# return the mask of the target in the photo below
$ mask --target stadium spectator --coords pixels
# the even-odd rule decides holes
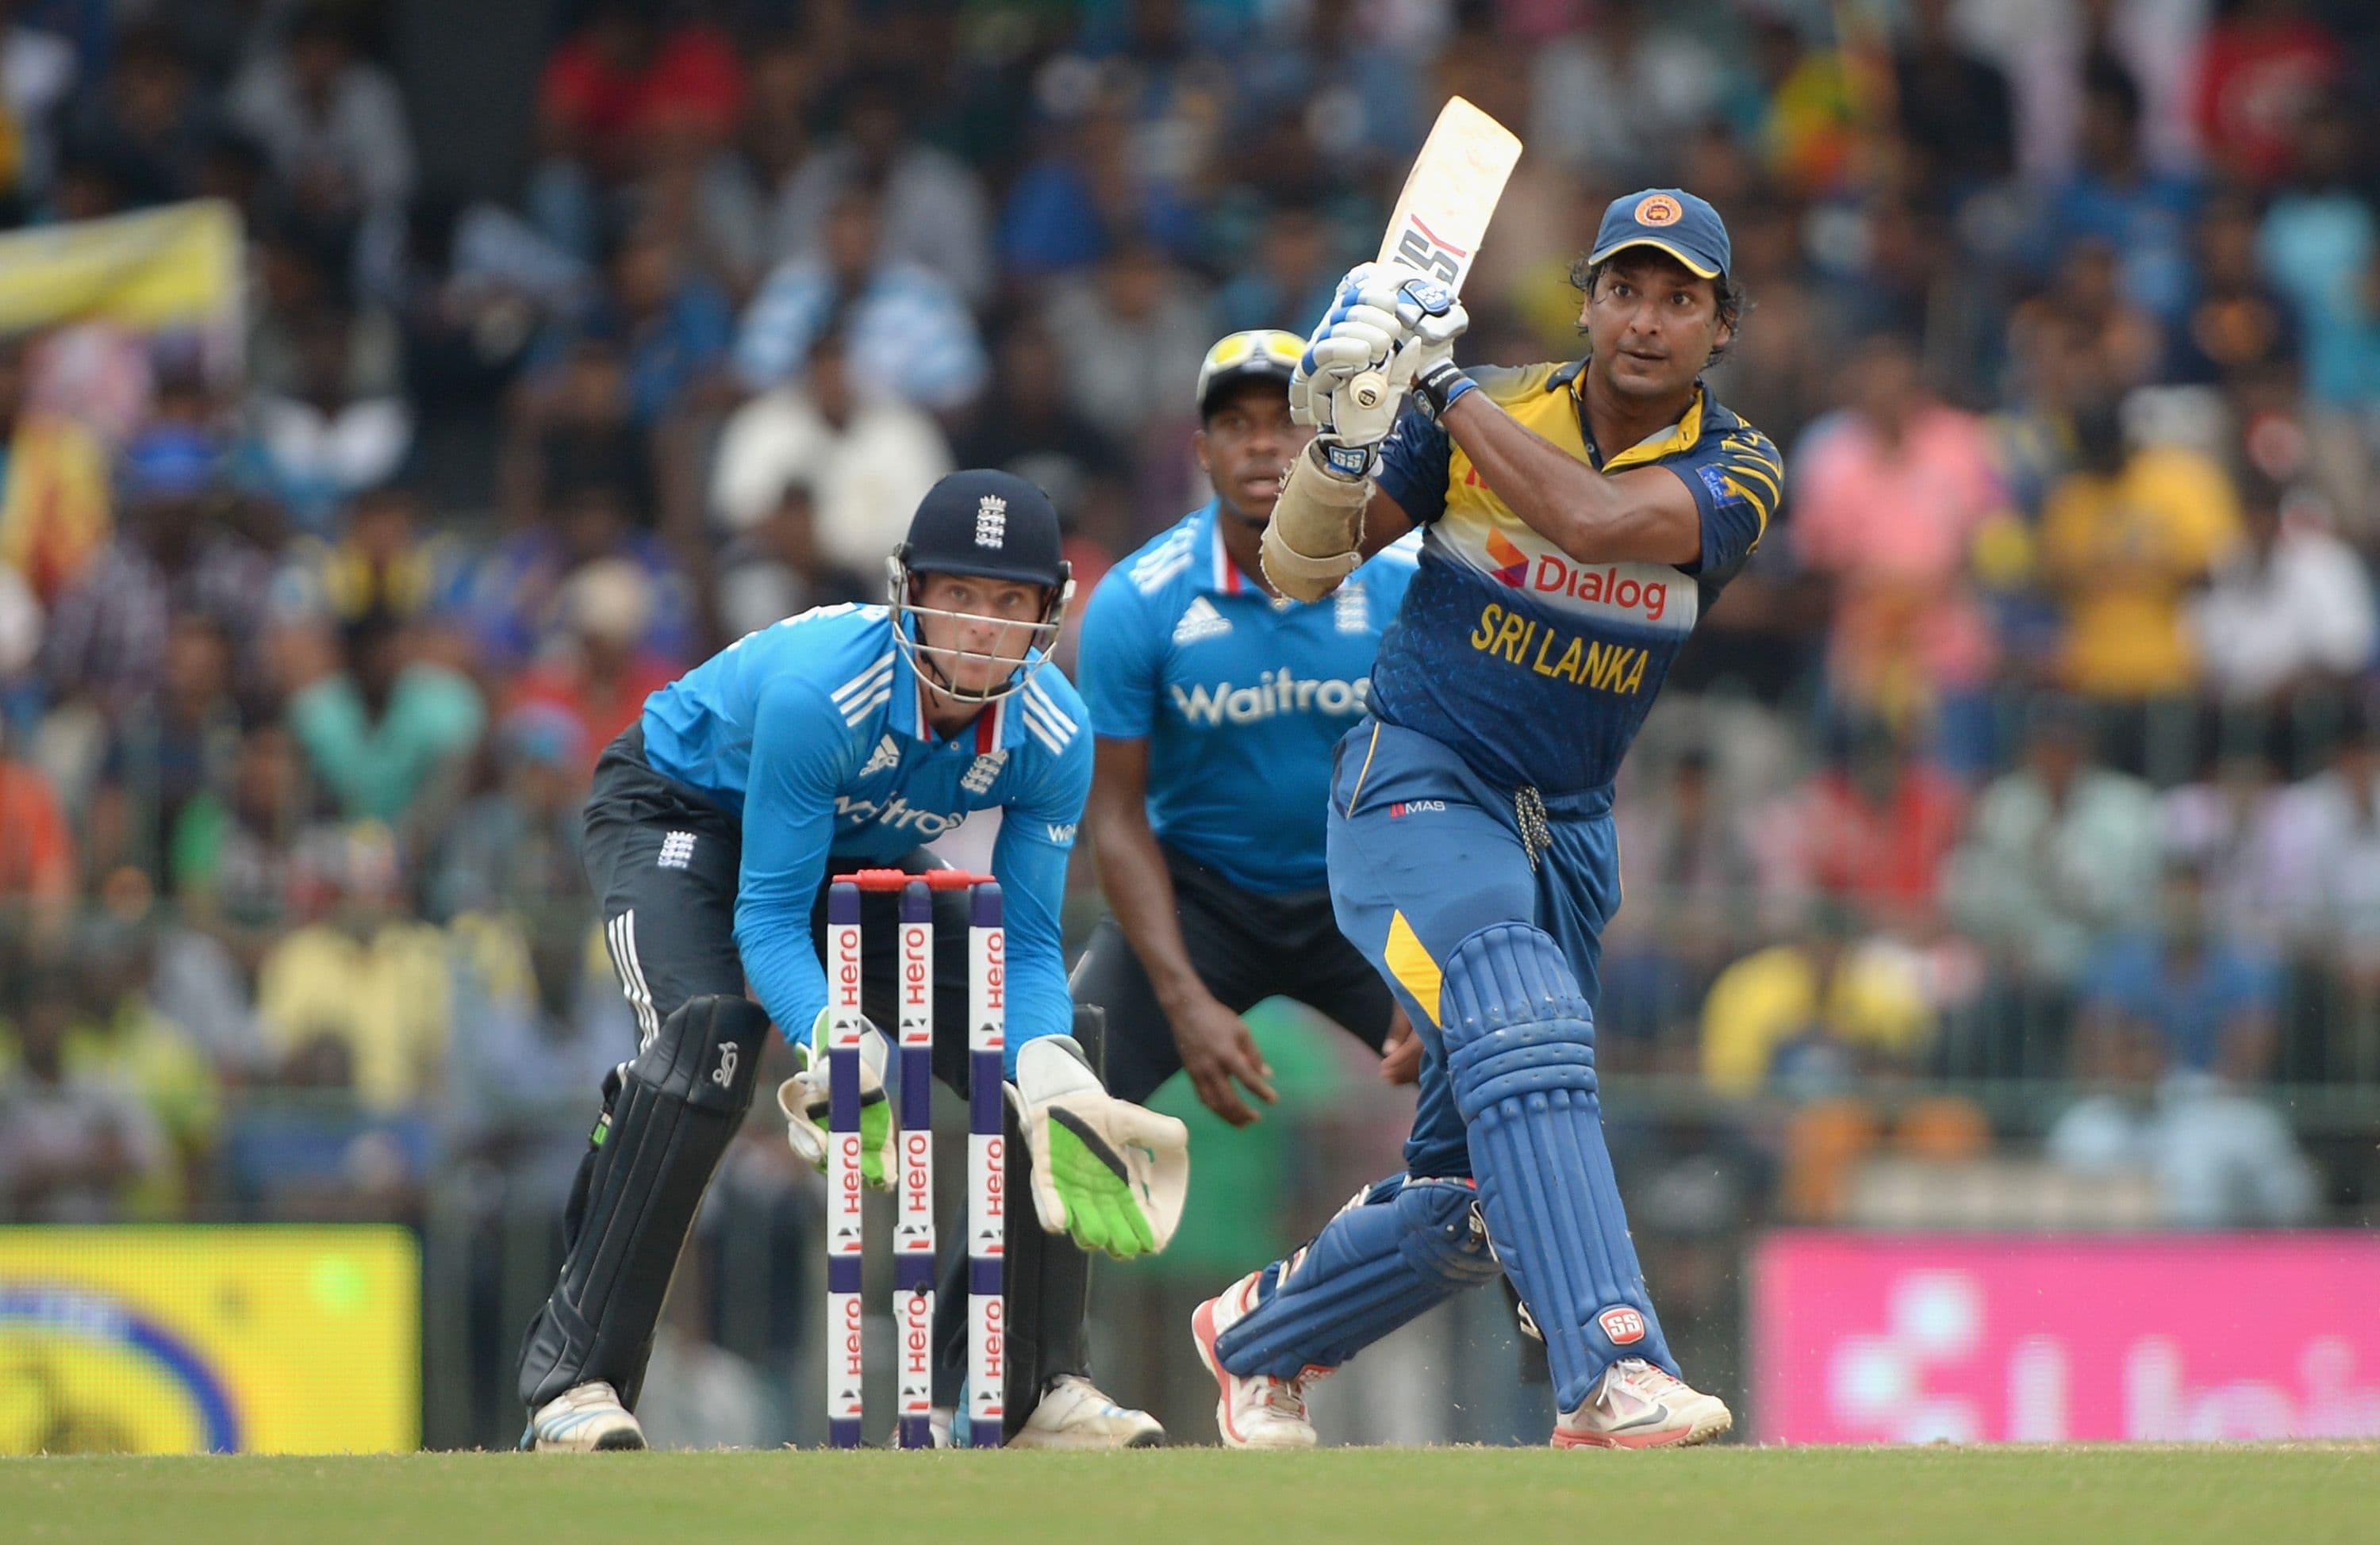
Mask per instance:
[[[1599,7],[1594,27],[1566,29],[1529,51],[1530,111],[1527,143],[1574,172],[1590,173],[1613,187],[1645,186],[1670,173],[1666,154],[1695,128],[1723,107],[1730,85],[1726,65],[1706,36],[1694,30],[1660,24],[1644,0],[1624,0]],[[1261,325],[1291,325],[1275,320]]]
[[[879,257],[882,261],[912,263],[934,272],[971,307],[989,300],[993,281],[989,213],[982,187],[976,174],[946,151],[920,140],[913,130],[909,103],[917,97],[916,81],[890,74],[868,74],[845,83],[836,116],[844,132],[805,156],[783,187],[771,215],[770,248],[778,259],[815,259],[839,203],[851,192],[873,191],[881,229]]]
[[[559,597],[560,625],[541,658],[514,685],[514,706],[540,706],[558,710],[572,721],[574,765],[590,774],[601,751],[638,718],[649,695],[674,679],[684,662],[655,651],[656,584],[645,568],[628,557],[601,557],[572,573]]]
[[[2092,763],[2085,721],[2070,705],[2043,705],[2028,732],[2023,764],[1991,782],[1979,796],[1966,838],[1953,859],[1948,897],[1952,915],[2026,982],[2058,988],[2072,984],[2105,934],[2141,924],[2154,903],[2159,855],[2155,795],[2140,780]]]
[[[2046,1137],[2046,1154],[2058,1167],[2091,1176],[2143,1171],[2156,1181],[2161,1220],[2170,1226],[2187,1228],[2282,1226],[2307,1222],[2318,1203],[2316,1177],[2282,1119],[2267,1104],[2229,1089],[2207,1075],[2170,1072],[2166,1044],[2152,1027],[2120,1021],[2109,1023],[2081,1043],[2075,1072],[2090,1092],[2060,1114]]]
[[[0,561],[18,572],[42,605],[54,605],[107,545],[112,532],[111,491],[106,451],[91,429],[67,416],[43,410],[28,401],[29,350],[23,337],[0,338],[0,449],[5,449],[5,476],[0,476]]]
[[[350,223],[370,212],[396,211],[414,190],[415,164],[402,95],[385,71],[358,54],[341,7],[319,3],[298,13],[281,45],[259,54],[230,89],[226,104],[232,119],[264,149],[280,191],[305,215],[330,224]]]
[[[1208,310],[1195,282],[1170,264],[1161,249],[1145,241],[1123,244],[1090,275],[1071,277],[1054,285],[1041,323],[1051,338],[1065,340],[1064,382],[1075,410],[1103,433],[1135,445],[1162,419],[1185,416],[1184,380],[1194,380],[1211,335]]]
[[[1331,227],[1311,209],[1288,208],[1273,211],[1264,220],[1252,260],[1231,278],[1216,295],[1211,330],[1219,333],[1279,326],[1300,334],[1309,333],[1329,308],[1341,271]]]
[[[293,378],[288,392],[261,397],[250,405],[249,435],[237,453],[247,485],[273,501],[304,529],[328,532],[346,500],[395,476],[411,446],[415,428],[411,404],[395,392],[393,378],[377,392],[370,386],[371,365],[359,366],[358,354],[393,343],[393,330],[384,317],[360,318],[343,303],[326,300],[286,320]],[[364,330],[380,336],[370,344],[358,336]]]
[[[815,493],[802,476],[789,476],[774,505],[730,541],[721,553],[714,577],[722,632],[737,637],[818,606],[872,602],[883,594],[882,584],[870,582],[861,572],[829,561],[820,549]]]
[[[171,885],[173,853],[185,811],[206,791],[219,784],[239,736],[242,718],[233,693],[229,646],[221,629],[203,615],[185,614],[172,620],[160,677],[145,704],[115,718],[88,821],[90,872],[103,878],[128,863],[158,885]]]
[[[135,207],[172,202],[197,196],[202,187],[208,152],[225,129],[218,105],[201,91],[188,61],[175,47],[170,32],[152,23],[135,25],[118,38],[112,66],[96,90],[83,92],[66,137],[69,156],[109,165],[121,182],[127,200]]]
[[[973,467],[996,467],[1025,477],[1049,493],[1062,517],[1071,520],[1096,483],[1130,482],[1133,469],[1126,450],[1075,409],[1064,376],[1065,358],[1046,329],[1028,320],[1014,322],[1000,341],[991,387],[954,444],[956,465]]]
[[[1626,902],[1606,931],[1598,1022],[1617,1033],[1611,1049],[1626,1058],[1633,1043],[1654,1042],[1657,1054],[1666,1053],[1670,1032],[1692,1024],[1696,1006],[1719,966],[1739,955],[1758,928],[1758,866],[1739,810],[1722,796],[1708,749],[1690,744],[1663,776],[1631,786],[1614,806]]]
[[[2371,574],[2360,554],[2326,528],[2318,501],[2291,500],[2288,490],[2255,474],[2240,479],[2243,539],[2191,606],[2190,623],[2210,688],[2227,704],[2285,706],[2301,692],[2334,691],[2373,665],[2375,641],[2375,606]]]
[[[2195,861],[2180,860],[2167,863],[2154,929],[2119,935],[2102,948],[2082,975],[2081,1034],[2086,1037],[2111,1024],[2148,1030],[2161,1040],[2169,1067],[2195,1073],[2214,1072],[2240,1082],[2258,1082],[2266,1075],[2274,1047],[2280,984],[2277,969],[2271,960],[2211,934],[2209,875]]]
[[[928,489],[954,465],[942,432],[931,418],[905,401],[867,392],[855,340],[835,334],[818,340],[802,383],[776,386],[740,407],[722,429],[709,497],[716,521],[730,534],[751,533],[782,507],[788,486],[798,480],[808,491],[820,554],[826,563],[859,576],[872,599],[886,559],[905,533],[910,513]]]
[[[300,860],[301,887],[313,920],[280,936],[264,956],[258,972],[257,1020],[281,1081],[296,1086],[349,1091],[368,1111],[393,1111],[416,1104],[443,1083],[443,1060],[450,1035],[451,986],[445,941],[438,929],[403,915],[396,843],[386,827],[366,822],[348,828],[323,828]]]
[[[1790,939],[1739,960],[1718,974],[1704,1004],[1702,1025],[1702,1072],[1707,1085],[1721,1095],[1746,1096],[1774,1088],[1805,1100],[1838,1092],[1864,1073],[1912,1066],[1933,1032],[1933,1015],[1912,960],[1904,951],[1863,937],[1852,915],[1821,902]]]
[[[1815,897],[1842,909],[1869,930],[1920,939],[1933,932],[1940,905],[1943,871],[1962,829],[1966,801],[1957,782],[1942,767],[1912,751],[1912,733],[1868,717],[1848,720],[1835,732],[1827,765],[1765,813],[1769,842],[1767,886],[1773,894],[1800,906]]]
[[[422,657],[419,637],[401,618],[372,612],[346,624],[334,640],[324,628],[294,626],[281,643],[290,729],[316,777],[345,817],[397,823],[428,819],[455,797],[463,763],[479,737],[486,715],[478,691],[468,679]]]
[[[941,275],[914,262],[882,260],[880,210],[870,195],[853,191],[833,202],[816,255],[787,260],[771,272],[742,319],[735,350],[735,367],[746,387],[759,392],[800,377],[816,343],[832,332],[844,332],[856,391],[893,392],[929,411],[954,411],[972,400],[983,384],[988,367],[974,320],[959,294]]]
[[[18,732],[0,718],[0,919],[18,923],[38,935],[55,935],[68,921],[76,893],[78,875],[74,837],[53,786],[40,767],[21,757]]]
[[[2259,267],[2257,214],[2254,206],[2236,197],[2214,200],[2198,223],[2195,295],[2169,345],[2170,374],[2178,382],[2228,385],[2256,379],[2275,369],[2294,365],[2300,354],[2297,320],[2288,302],[2266,280]]]
[[[2230,177],[2253,185],[2270,186],[2292,169],[2296,131],[2305,110],[2344,76],[2346,61],[2338,39],[2296,0],[2240,0],[2215,21],[2207,33],[2198,66],[2196,116],[2202,141],[2214,163]]]
[[[64,1044],[64,1061],[73,1074],[109,1081],[139,1097],[164,1140],[163,1161],[136,1183],[125,1199],[128,1213],[151,1221],[178,1217],[188,1207],[202,1165],[209,1161],[222,1115],[219,1078],[205,1048],[161,1008],[152,991],[156,942],[152,930],[139,919],[110,914],[85,923],[74,937],[72,975],[76,1018]]]
[[[2241,537],[2237,495],[2221,465],[2198,451],[2178,444],[2129,445],[2118,404],[2104,399],[2085,404],[2073,420],[2077,465],[2049,491],[2041,515],[2040,562],[2043,579],[2062,604],[2067,623],[2061,670],[2065,686],[2091,699],[2133,703],[2188,694],[2199,682],[2202,662],[2184,611],[2189,593],[2231,555]]]
[[[138,1097],[107,1079],[68,1069],[64,1053],[75,1009],[72,978],[64,968],[51,962],[24,974],[10,994],[15,1055],[13,1067],[0,1073],[0,1216],[18,1223],[99,1223],[123,1220],[128,1200],[139,1185],[163,1171],[167,1153],[164,1136]]]
[[[459,807],[434,856],[424,887],[431,917],[448,921],[466,912],[525,918],[543,926],[549,911],[563,908],[575,924],[577,891],[581,882],[579,814],[593,757],[578,718],[550,703],[527,702],[507,711],[492,733],[495,784]]]
[[[1865,344],[1847,365],[1847,409],[1812,428],[1793,453],[1791,538],[1802,563],[1831,583],[1828,682],[1844,715],[1878,715],[1896,724],[1930,715],[1964,728],[1993,666],[1994,644],[1970,578],[1970,555],[1986,524],[2010,517],[1986,433],[1974,416],[1942,404],[1929,393],[1914,352],[1905,341],[1883,336]],[[1976,766],[1989,754],[1968,730],[1958,763]]]
[[[211,436],[184,425],[161,424],[141,432],[122,457],[117,482],[120,521],[115,537],[55,605],[44,649],[42,673],[58,697],[87,697],[112,712],[124,710],[145,695],[162,670],[170,621],[176,612],[192,611],[213,620],[231,641],[236,667],[244,672],[253,662],[274,568],[271,555],[230,528],[220,502],[222,453]]]
[[[2007,178],[2015,167],[2014,120],[2009,81],[2000,67],[1970,49],[1956,31],[1951,0],[1918,0],[1911,8],[1911,31],[1895,51],[1893,62],[1894,99],[1902,140],[1924,160],[1912,173],[1918,181],[1943,189],[1954,202]]]
[[[9,153],[0,159],[0,196],[6,197],[17,224],[37,211],[55,172],[57,118],[77,86],[79,68],[74,46],[52,31],[26,24],[18,16],[20,6],[12,0],[0,7],[0,107],[6,111],[11,128]]]
[[[649,429],[679,407],[716,401],[724,384],[722,373],[735,327],[728,298],[717,284],[687,265],[673,235],[648,226],[624,238],[611,260],[608,286],[574,319],[554,324],[529,361],[531,374],[560,367],[570,358],[579,339],[599,338],[620,352],[629,418],[637,429]]]
[[[303,756],[285,726],[274,721],[251,728],[242,739],[225,789],[200,793],[188,809],[172,852],[174,894],[185,918],[226,947],[244,975],[250,975],[269,946],[291,923],[300,887],[297,856],[306,839],[310,813]]]
[[[2336,972],[2340,999],[2327,1015],[2325,1064],[2341,1074],[2365,1078],[2380,1072],[2380,756],[2367,714],[2357,713],[2339,728],[2328,768],[2278,796],[2259,856],[2259,887],[2294,950],[2324,961]]]

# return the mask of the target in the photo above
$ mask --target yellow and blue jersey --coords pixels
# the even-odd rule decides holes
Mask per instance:
[[[1024,1041],[1073,1029],[1059,926],[1067,867],[1091,779],[1093,756],[1081,698],[1055,669],[1038,670],[1019,691],[987,706],[969,727],[946,740],[927,720],[920,684],[882,607],[842,605],[813,610],[747,635],[649,698],[641,718],[647,764],[735,815],[743,830],[734,935],[760,1004],[790,1036],[804,1036],[828,995],[808,922],[829,868],[889,865],[987,807],[1004,811],[990,865],[1002,888],[1008,954],[1010,1066]]]
[[[1758,543],[1782,499],[1782,461],[1769,441],[1697,386],[1693,404],[1678,425],[1609,457],[1591,442],[1580,392],[1585,362],[1471,372],[1491,399],[1536,433],[1605,473],[1654,465],[1672,471],[1691,491],[1701,516],[1702,558],[1690,567],[1649,562],[1579,564],[1525,525],[1491,490],[1443,428],[1409,413],[1384,444],[1378,482],[1425,529],[1417,573],[1374,668],[1371,711],[1383,721],[1419,731],[1456,750],[1484,776],[1505,787],[1533,786],[1550,797],[1608,787],[1692,626]]]
[[[1148,813],[1158,839],[1248,891],[1277,895],[1325,885],[1325,803],[1332,747],[1368,707],[1374,657],[1415,572],[1412,545],[1402,543],[1372,559],[1322,602],[1308,605],[1273,599],[1231,560],[1211,500],[1120,562],[1100,583],[1084,616],[1079,673],[1097,737],[1148,741]]]

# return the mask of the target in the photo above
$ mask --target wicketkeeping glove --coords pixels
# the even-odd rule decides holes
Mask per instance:
[[[793,1048],[803,1068],[779,1086],[776,1097],[788,1124],[788,1141],[793,1153],[822,1173],[827,1169],[830,1140],[830,1095],[827,1056],[822,1049],[828,1038],[829,1010],[821,1010],[813,1025],[808,1044]],[[863,1184],[875,1189],[892,1190],[894,1181],[894,1129],[892,1105],[887,1097],[884,1076],[889,1052],[887,1040],[870,1022],[863,1021],[860,1063],[860,1128]]]
[[[1124,1261],[1162,1251],[1177,1228],[1187,1192],[1186,1129],[1182,1122],[1109,1095],[1072,1037],[1052,1035],[1026,1043],[1019,1052],[1016,1083],[1009,1086],[1029,1149],[1035,1207],[1045,1232],[1070,1234],[1078,1246]]]

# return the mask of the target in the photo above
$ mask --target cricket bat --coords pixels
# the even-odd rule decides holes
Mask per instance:
[[[1504,186],[1523,150],[1518,137],[1462,96],[1448,100],[1412,167],[1382,241],[1378,260],[1395,260],[1443,281],[1450,291],[1458,294],[1488,225]],[[1355,376],[1349,387],[1354,402],[1366,409],[1377,406],[1389,391],[1383,372],[1369,369]]]

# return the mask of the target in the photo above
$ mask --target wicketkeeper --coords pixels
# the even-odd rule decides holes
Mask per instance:
[[[828,1000],[821,959],[826,884],[832,872],[866,866],[929,867],[923,845],[981,808],[1005,812],[990,866],[1004,893],[1008,959],[1007,1068],[1023,1141],[1010,1142],[1007,1195],[1032,1195],[1037,1216],[1006,1231],[1009,1441],[1030,1446],[1116,1447],[1162,1441],[1155,1420],[1111,1403],[1084,1375],[1082,1283],[1089,1249],[1128,1259],[1163,1249],[1180,1216],[1187,1167],[1181,1123],[1108,1096],[1074,1030],[1058,922],[1067,865],[1094,761],[1083,703],[1059,673],[1040,670],[1073,589],[1054,511],[1039,489],[1005,472],[964,471],[930,489],[891,563],[891,606],[817,609],[747,636],[649,699],[640,720],[603,753],[586,815],[587,863],[616,970],[639,1027],[639,1051],[604,1080],[602,1109],[565,1210],[566,1257],[552,1295],[528,1328],[519,1385],[531,1415],[524,1447],[585,1450],[644,1447],[634,1409],[665,1292],[703,1193],[752,1099],[765,1032],[772,1020],[795,1040],[806,1069],[778,1091],[795,1151],[824,1165],[826,1059],[808,1060]],[[863,1176],[882,1189],[893,1182],[894,1129],[881,1078],[895,999],[896,898],[867,897],[863,1000],[871,1021],[863,1059]],[[955,890],[936,894],[936,1075],[965,1092],[966,898]],[[1028,1172],[1026,1152],[1048,1149],[1053,1118],[1092,1162]],[[945,1290],[937,1340],[964,1340],[964,1296]],[[1081,1249],[1043,1248],[1059,1232]]]

